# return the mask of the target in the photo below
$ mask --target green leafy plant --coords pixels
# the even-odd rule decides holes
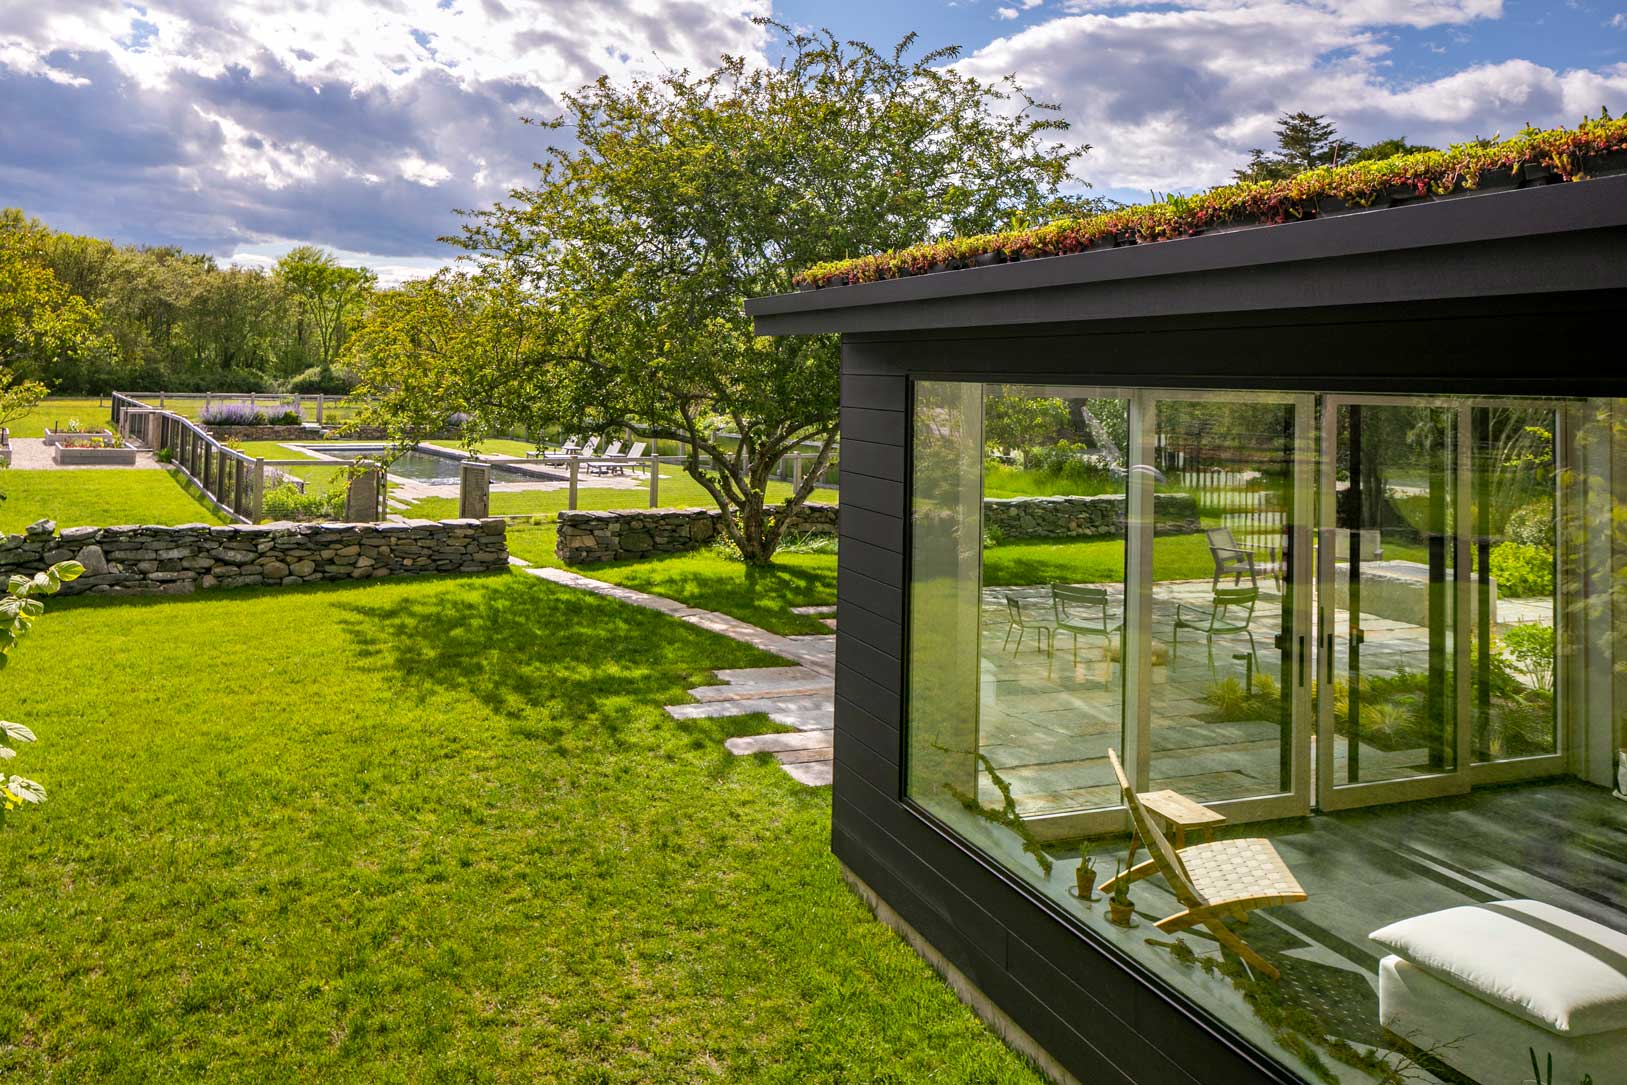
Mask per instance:
[[[85,570],[76,560],[57,563],[33,576],[14,575],[9,578],[4,596],[0,596],[0,656],[0,669],[8,663],[11,652],[45,609],[40,596],[57,593],[63,583],[77,579]],[[47,800],[44,788],[34,781],[12,774],[0,784],[0,825],[7,813],[26,804],[39,804]],[[0,720],[0,760],[11,760],[17,756],[15,744],[37,741],[34,733],[24,725]]]
[[[1510,597],[1529,597],[1552,596],[1554,589],[1554,556],[1552,548],[1522,542],[1508,541],[1494,546],[1490,552],[1490,572],[1502,595]]]
[[[1123,876],[1123,865],[1121,860],[1115,860],[1115,876],[1112,897],[1113,902],[1122,907],[1132,906],[1132,899],[1130,895],[1128,879]]]
[[[794,277],[798,285],[812,287],[854,284],[939,270],[952,270],[980,263],[1030,259],[1181,238],[1233,224],[1269,224],[1316,217],[1331,199],[1353,207],[1367,207],[1389,199],[1451,194],[1506,182],[1527,164],[1544,169],[1566,181],[1585,180],[1591,159],[1627,148],[1627,119],[1585,117],[1574,129],[1526,130],[1506,141],[1468,141],[1441,151],[1408,152],[1381,159],[1314,168],[1280,181],[1238,182],[1189,197],[1165,198],[1146,205],[1119,207],[1099,214],[1063,217],[1041,227],[949,239],[895,251],[815,264]]]
[[[301,490],[292,482],[285,482],[266,491],[262,501],[262,513],[268,520],[317,521],[342,519],[344,512],[344,494],[342,490]]]
[[[160,448],[155,451],[155,459],[162,464],[168,464],[173,462],[174,458],[174,450],[166,446]]]
[[[1551,693],[1554,683],[1555,655],[1555,629],[1551,626],[1536,622],[1516,624],[1501,635],[1502,647],[1536,690]]]
[[[1506,520],[1505,533],[1513,542],[1552,549],[1555,543],[1556,531],[1555,509],[1552,498],[1543,498],[1523,505],[1513,511]]]

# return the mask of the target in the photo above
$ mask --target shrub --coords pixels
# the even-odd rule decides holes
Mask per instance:
[[[1556,532],[1554,506],[1552,498],[1543,498],[1519,507],[1510,514],[1504,529],[1508,537],[1515,542],[1535,546],[1552,548],[1555,544]]]
[[[301,425],[304,419],[301,411],[295,407],[285,407],[266,412],[266,425],[281,426]]]
[[[174,451],[170,448],[166,446],[160,448],[155,451],[155,459],[162,464],[168,464],[174,461]]]
[[[205,407],[200,414],[200,420],[204,425],[221,426],[257,426],[266,424],[266,412],[246,403],[217,403]]]
[[[312,521],[342,520],[344,512],[344,495],[342,490],[310,491],[303,492],[291,482],[285,482],[265,492],[262,504],[262,515],[271,520]]]
[[[310,368],[291,378],[285,384],[286,391],[298,394],[348,394],[356,384],[356,376],[347,369],[316,366]]]
[[[1529,680],[1533,687],[1545,692],[1553,689],[1555,654],[1555,632],[1553,627],[1535,622],[1518,624],[1507,630],[1500,638],[1504,650]]]
[[[1490,572],[1501,594],[1510,597],[1550,596],[1554,589],[1553,551],[1549,547],[1508,540],[1493,547],[1490,553]]]

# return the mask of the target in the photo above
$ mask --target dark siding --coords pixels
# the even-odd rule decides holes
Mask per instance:
[[[1554,365],[1554,327],[1611,327],[1624,298],[1604,293],[1589,297],[1522,299],[1200,319],[844,337],[842,391],[844,417],[853,428],[843,443],[837,687],[832,847],[838,857],[1071,1072],[1092,1085],[1245,1085],[1294,1079],[1213,1024],[1031,890],[964,847],[903,799],[909,402],[908,377],[949,376],[995,381],[1065,379],[1071,382],[1403,391],[1411,380],[1439,390],[1555,394],[1623,394],[1627,381],[1619,372],[1588,377],[1611,352],[1583,348],[1567,370]]]

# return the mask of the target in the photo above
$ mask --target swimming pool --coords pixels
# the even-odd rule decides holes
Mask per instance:
[[[434,485],[456,485],[459,480],[459,466],[461,461],[448,456],[417,449],[413,449],[401,455],[389,467],[390,475]],[[331,459],[350,461],[363,457],[376,456],[385,451],[385,446],[345,445],[340,447],[298,446],[303,449]],[[491,469],[493,482],[529,482],[548,481],[548,477],[540,472],[534,473],[493,465]]]

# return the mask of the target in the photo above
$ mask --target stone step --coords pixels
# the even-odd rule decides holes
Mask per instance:
[[[718,718],[762,713],[777,723],[801,730],[830,729],[834,724],[833,701],[827,697],[802,697],[798,698],[760,698],[668,706],[666,710],[674,719]]]
[[[830,762],[832,758],[831,749],[807,749],[775,752],[774,756],[781,765],[806,764],[821,762]]]
[[[735,755],[746,755],[765,752],[776,753],[791,751],[820,750],[828,757],[832,748],[833,730],[820,730],[801,732],[787,732],[750,736],[741,736],[727,739],[724,746]]]
[[[723,702],[767,698],[791,698],[833,696],[834,683],[827,680],[821,683],[798,686],[733,687],[726,685],[697,687],[688,691],[691,696],[702,702]]]

